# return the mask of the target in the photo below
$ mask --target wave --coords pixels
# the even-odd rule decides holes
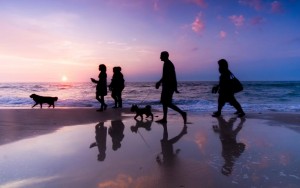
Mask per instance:
[[[55,83],[0,83],[0,107],[31,107],[34,101],[28,96],[32,93],[47,96],[58,96],[59,99],[56,104],[57,107],[99,107],[99,103],[95,100],[95,84],[87,83],[69,83],[65,84]],[[244,91],[236,95],[238,100],[246,111],[285,111],[300,112],[299,100],[300,92],[300,82],[243,82],[244,86]],[[179,82],[178,87],[180,94],[174,94],[174,103],[185,110],[192,111],[209,111],[216,110],[217,106],[217,101],[218,95],[211,93],[211,88],[218,82]],[[133,104],[145,105],[148,104],[153,106],[153,108],[162,109],[160,102],[159,104],[161,90],[154,88],[155,82],[128,82],[123,92],[124,107],[129,107]],[[109,105],[113,105],[113,100],[109,93],[104,99]],[[225,106],[223,110],[232,110],[232,106]]]

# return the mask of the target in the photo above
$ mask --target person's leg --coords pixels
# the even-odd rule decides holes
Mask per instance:
[[[163,88],[161,93],[161,97],[160,102],[163,106],[163,118],[159,120],[158,120],[155,122],[162,123],[166,123],[167,121],[168,105],[167,106],[168,99],[168,95],[167,91]]]
[[[96,99],[101,105],[101,100],[99,95],[97,93],[96,95]]]
[[[168,105],[164,103],[162,104],[163,106],[163,118],[161,119],[156,121],[156,122],[161,123],[167,123],[167,117],[168,109]]]
[[[96,99],[101,105],[101,107],[96,111],[103,111],[103,108],[101,99],[99,95],[97,93],[96,95]]]
[[[102,95],[100,99],[101,103],[101,109],[102,109],[106,110],[107,106],[104,101],[104,96]]]
[[[225,97],[223,95],[219,95],[218,100],[218,110],[215,112],[214,112],[212,116],[215,117],[219,117],[221,114],[222,109],[226,102]]]
[[[114,90],[112,90],[111,96],[114,100],[114,102],[115,104],[113,108],[117,108],[117,98]]]
[[[245,114],[240,104],[236,99],[234,96],[234,94],[231,98],[230,96],[230,101],[229,101],[231,105],[235,108],[236,108],[237,112],[236,114],[238,114],[238,117],[242,117],[246,115]]]
[[[167,118],[168,108],[167,104],[163,104],[163,120],[167,121]]]
[[[176,111],[182,115],[184,122],[185,125],[187,122],[187,117],[185,116],[187,116],[186,112],[183,111],[178,107],[172,103],[171,103],[167,106],[169,107],[175,111]]]
[[[122,95],[121,91],[118,91],[117,95],[118,107],[121,108],[122,108]]]

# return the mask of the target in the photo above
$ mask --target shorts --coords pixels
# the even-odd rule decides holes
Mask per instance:
[[[172,90],[162,89],[161,97],[160,102],[160,103],[165,104],[171,104],[172,102],[172,101],[174,90]]]

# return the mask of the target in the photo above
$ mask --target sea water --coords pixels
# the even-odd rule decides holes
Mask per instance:
[[[0,108],[30,108],[34,104],[33,100],[28,96],[33,93],[45,96],[57,96],[58,100],[55,107],[86,107],[99,108],[99,104],[95,97],[95,84],[87,82],[75,83],[37,83],[0,83]],[[252,81],[250,82],[243,82],[244,90],[235,95],[238,100],[246,112],[263,112],[267,111],[286,112],[300,112],[300,81],[290,82],[283,81],[265,82]],[[179,94],[174,93],[173,100],[174,103],[184,110],[191,112],[196,112],[215,111],[217,107],[217,102],[218,94],[212,94],[211,89],[218,82],[196,81],[189,82],[179,82],[178,85]],[[159,104],[161,88],[155,89],[155,82],[127,82],[122,94],[124,107],[129,107],[133,104],[137,104],[141,106],[150,105],[155,109],[162,109],[160,102]],[[110,90],[105,98],[106,103],[112,108],[114,102],[110,95]],[[234,110],[230,105],[226,105],[223,111]]]

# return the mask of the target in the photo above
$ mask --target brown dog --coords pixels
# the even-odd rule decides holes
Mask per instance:
[[[49,104],[48,108],[52,106],[53,106],[53,108],[55,107],[54,102],[58,100],[58,97],[41,96],[35,94],[31,94],[30,97],[31,98],[35,101],[35,103],[32,107],[32,108],[37,105],[40,104],[40,108],[42,108],[42,104],[45,103]]]

